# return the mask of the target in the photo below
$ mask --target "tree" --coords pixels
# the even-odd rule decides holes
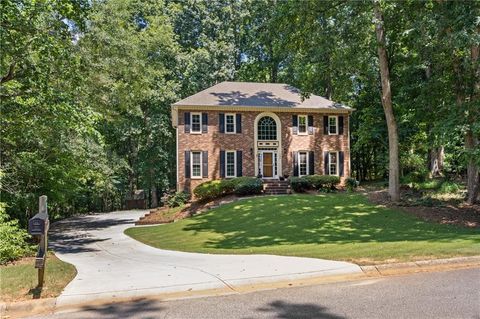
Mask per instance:
[[[393,110],[392,95],[390,81],[390,77],[387,52],[386,48],[385,29],[382,11],[380,4],[378,0],[374,0],[375,27],[378,45],[378,54],[381,78],[382,90],[382,104],[384,109],[388,130],[389,152],[389,194],[392,201],[396,201],[400,200],[399,162],[398,145],[399,144],[397,126]]]

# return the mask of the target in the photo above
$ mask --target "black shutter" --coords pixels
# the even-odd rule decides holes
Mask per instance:
[[[220,176],[221,178],[225,178],[225,152],[226,151],[222,150],[220,152]]]
[[[339,153],[339,176],[343,177],[344,175],[344,153],[345,152],[341,151]]]
[[[308,115],[308,134],[311,135],[313,134],[314,130],[313,117],[312,115]]]
[[[309,163],[309,170],[308,174],[310,175],[314,175],[314,151],[310,151],[309,154],[309,159],[308,157]]]
[[[242,131],[242,115],[240,114],[236,114],[236,133],[241,133]]]
[[[324,131],[324,135],[328,135],[328,116],[323,116],[323,121]]]
[[[298,159],[298,152],[292,152],[293,160],[293,176],[299,176],[299,172]]]
[[[339,131],[339,135],[343,135],[344,131],[344,116],[339,116],[338,119]]]
[[[185,151],[185,178],[189,178],[191,177],[190,168],[190,151],[186,150],[188,151]]]
[[[206,113],[202,113],[202,133],[207,133],[208,131],[208,114]]]
[[[223,113],[219,113],[219,131],[220,133],[224,133],[225,131],[225,114]]]
[[[208,176],[208,151],[203,151],[202,154],[202,177],[207,178]]]
[[[237,172],[236,176],[239,177],[243,176],[242,175],[242,169],[243,171],[242,164],[242,158],[243,152],[241,150],[237,150],[236,156],[237,164]]]
[[[184,115],[184,129],[185,133],[190,133],[190,112],[185,112]]]
[[[292,115],[292,132],[295,136],[298,132],[298,116],[296,115]]]
[[[329,152],[324,152],[324,175],[329,175],[329,169],[328,171],[329,163]]]

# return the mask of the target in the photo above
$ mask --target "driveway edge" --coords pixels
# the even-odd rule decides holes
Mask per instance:
[[[94,302],[70,304],[59,307],[56,304],[57,298],[49,298],[34,300],[15,302],[0,303],[0,318],[19,318],[31,315],[45,314],[57,311],[72,311],[86,307],[98,306],[111,303],[119,303],[140,300],[160,300],[164,301],[182,299],[227,295],[282,288],[315,285],[336,282],[360,280],[376,277],[399,275],[422,272],[428,272],[443,271],[466,268],[480,267],[480,256],[472,256],[470,257],[460,257],[444,259],[438,259],[399,263],[360,266],[363,272],[362,274],[340,275],[316,276],[290,280],[281,280],[273,282],[266,282],[254,283],[236,286],[234,291],[224,288],[168,293],[122,298],[115,298],[101,299]]]

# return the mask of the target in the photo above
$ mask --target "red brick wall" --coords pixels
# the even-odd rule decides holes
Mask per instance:
[[[242,134],[231,134],[219,133],[219,113],[226,113],[217,111],[202,111],[208,114],[208,132],[201,134],[190,134],[184,132],[184,112],[190,111],[178,110],[178,177],[177,186],[178,190],[188,189],[192,190],[199,184],[208,180],[220,178],[220,150],[243,150],[243,176],[256,176],[254,169],[254,123],[256,116],[262,112],[255,111],[249,112],[234,112],[242,114]],[[293,175],[292,151],[315,151],[315,174],[323,174],[323,151],[344,151],[344,177],[348,177],[350,173],[350,151],[348,147],[348,116],[344,114],[344,135],[323,135],[323,116],[328,114],[305,114],[314,116],[314,135],[292,135],[292,112],[274,113],[280,118],[282,130],[282,164],[283,174]],[[185,179],[185,150],[196,151],[208,151],[208,178],[196,179]]]

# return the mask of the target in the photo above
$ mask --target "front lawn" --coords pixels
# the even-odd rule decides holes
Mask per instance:
[[[67,284],[75,277],[76,273],[75,267],[58,259],[53,253],[49,253],[46,262],[45,277],[45,281],[42,289],[36,288],[37,284],[37,269],[34,268],[35,258],[31,257],[24,258],[11,264],[0,267],[1,290],[0,295],[1,300],[7,302],[51,297],[55,297],[59,295]]]
[[[480,255],[480,231],[476,229],[469,229],[426,222],[404,213],[370,203],[363,194],[332,194],[278,196],[247,199],[221,206],[206,213],[171,224],[148,227],[135,227],[125,230],[126,234],[146,244],[164,249],[194,252],[225,254],[268,254],[310,257],[351,261],[361,264],[366,264],[390,261],[401,261],[471,255]]]

